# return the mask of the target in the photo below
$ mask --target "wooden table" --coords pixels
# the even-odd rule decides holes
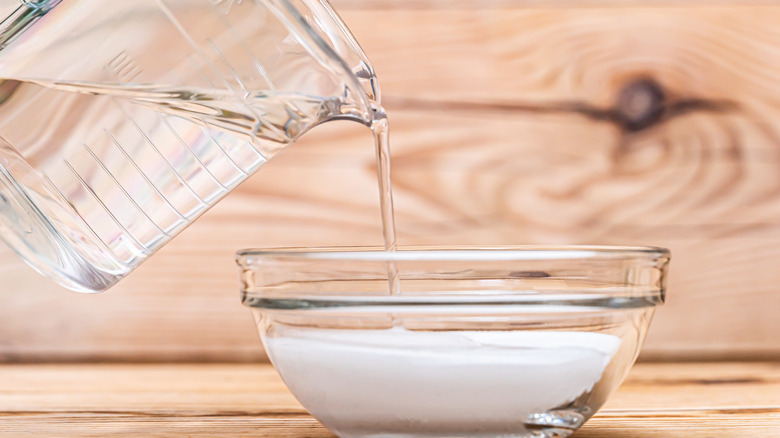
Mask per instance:
[[[181,437],[189,436],[333,437],[301,408],[269,365],[110,365],[8,365],[0,366],[0,436],[62,437],[131,436]],[[601,411],[575,437],[621,437],[625,438],[676,437],[780,437],[780,363],[681,363],[677,364],[638,364],[628,380]]]

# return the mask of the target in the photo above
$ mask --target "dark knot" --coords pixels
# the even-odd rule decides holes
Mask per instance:
[[[613,112],[615,118],[627,131],[638,131],[649,127],[662,119],[667,109],[667,101],[666,94],[660,84],[653,79],[643,78],[631,82],[624,86],[618,95]]]

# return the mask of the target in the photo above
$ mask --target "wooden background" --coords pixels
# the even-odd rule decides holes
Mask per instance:
[[[780,358],[780,87],[780,9],[767,2],[705,1],[669,2],[613,1],[343,0],[334,3],[370,57],[379,75],[392,126],[393,162],[400,244],[644,244],[666,246],[674,251],[668,302],[657,314],[643,356],[648,359]],[[101,295],[80,295],[63,290],[35,274],[6,249],[0,249],[0,360],[5,361],[240,361],[264,358],[249,310],[240,306],[233,251],[246,247],[381,244],[373,149],[368,130],[360,126],[338,121],[318,128],[278,157],[115,288]]]

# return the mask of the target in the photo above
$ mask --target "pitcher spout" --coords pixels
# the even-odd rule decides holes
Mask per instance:
[[[308,49],[309,53],[335,77],[340,81],[342,86],[341,103],[338,113],[328,120],[338,118],[357,119],[368,125],[373,117],[373,108],[381,105],[381,93],[375,72],[367,56],[347,27],[343,20],[326,0],[268,0],[280,20],[295,31],[300,43]]]

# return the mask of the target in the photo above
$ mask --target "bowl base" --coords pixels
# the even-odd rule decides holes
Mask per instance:
[[[516,434],[512,433],[495,434],[497,433],[461,434],[443,433],[445,434],[392,434],[382,433],[360,434],[336,434],[342,438],[567,438],[573,434],[575,430],[559,428],[549,428],[551,429],[528,431]]]
[[[430,430],[418,433],[381,430],[374,430],[352,431],[346,432],[333,428],[337,435],[342,438],[566,438],[570,436],[585,423],[585,416],[573,410],[553,410],[543,413],[528,415],[521,425],[517,426],[516,432],[508,432],[509,428],[486,430],[490,427],[480,428],[476,427],[467,432],[460,430]]]

